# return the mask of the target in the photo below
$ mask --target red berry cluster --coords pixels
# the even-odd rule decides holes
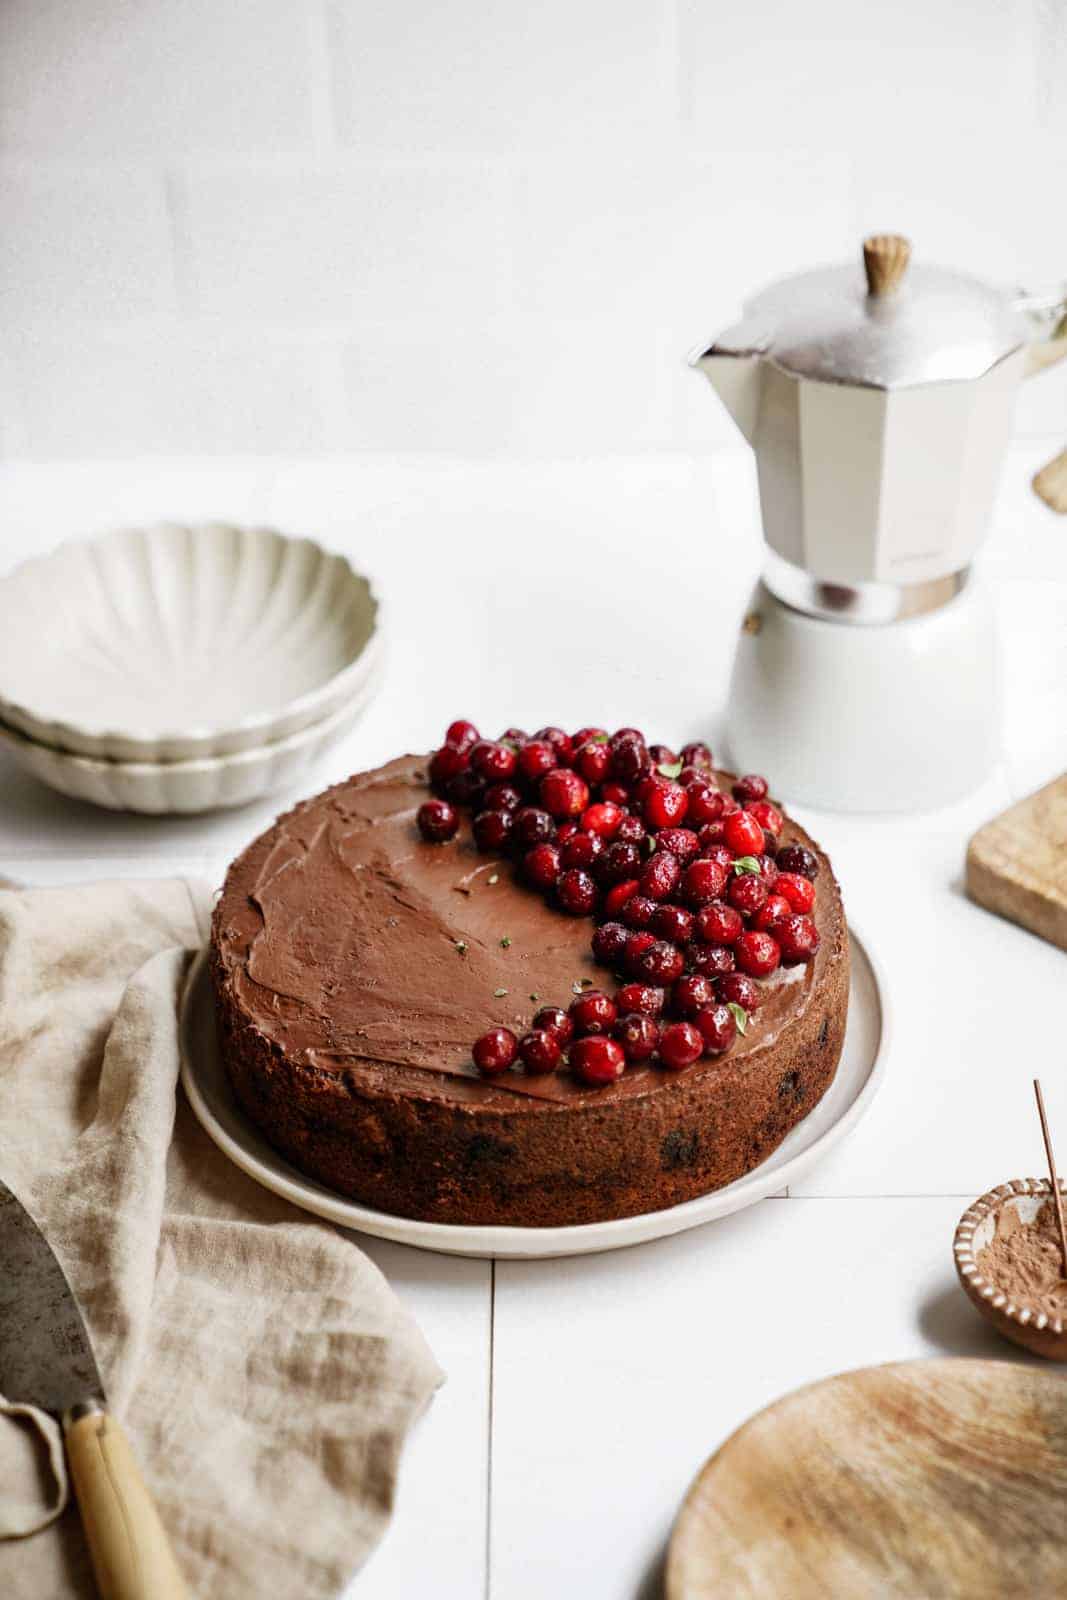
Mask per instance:
[[[483,740],[470,721],[453,721],[429,765],[434,797],[418,808],[417,823],[425,839],[436,843],[455,837],[462,807],[473,812],[473,836],[481,851],[514,857],[521,879],[564,913],[592,917],[597,924],[591,945],[595,959],[625,980],[614,996],[590,988],[566,1010],[543,1008],[521,1041],[508,1028],[491,1028],[473,1047],[474,1064],[489,1078],[521,1062],[527,1074],[551,1073],[565,1063],[584,1084],[606,1084],[620,1077],[628,1064],[650,1062],[672,1071],[728,1050],[760,1004],[759,984],[779,967],[811,961],[820,941],[813,917],[818,859],[802,845],[779,843],[785,822],[761,775],[742,776],[727,795],[719,787],[706,744],[689,743],[679,752],[648,742],[638,729],[583,728],[573,735],[553,726],[531,735],[511,728],[498,740]]]

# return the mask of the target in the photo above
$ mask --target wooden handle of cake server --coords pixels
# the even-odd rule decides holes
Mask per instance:
[[[101,1600],[190,1600],[155,1506],[122,1427],[105,1410],[78,1407],[64,1429],[69,1464]]]

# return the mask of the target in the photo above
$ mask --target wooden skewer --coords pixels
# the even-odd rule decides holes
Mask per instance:
[[[1064,1277],[1067,1277],[1067,1237],[1062,1200],[1050,1135],[1046,1117],[1040,1081],[1035,1078],[1034,1087],[1049,1170],[1052,1195],[1063,1260]]]

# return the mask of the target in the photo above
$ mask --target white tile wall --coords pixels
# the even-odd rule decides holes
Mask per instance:
[[[8,457],[201,453],[396,453],[523,457],[708,450],[736,436],[708,390],[684,366],[689,347],[734,317],[742,295],[772,276],[849,252],[872,227],[908,230],[919,252],[1012,282],[1067,279],[1067,13],[1062,0],[903,0],[889,9],[841,0],[752,0],[742,8],[689,0],[544,0],[532,7],[471,0],[156,0],[7,0],[0,12],[0,449]],[[1067,373],[1031,385],[1019,408],[1021,432],[1067,436]]]

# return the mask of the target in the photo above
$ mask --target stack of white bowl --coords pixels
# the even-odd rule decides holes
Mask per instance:
[[[383,662],[379,605],[368,581],[343,557],[269,529],[167,524],[118,531],[29,561],[0,581],[0,746],[46,783],[64,793],[107,807],[148,813],[197,812],[240,804],[300,781],[325,750],[353,726],[378,689]]]

